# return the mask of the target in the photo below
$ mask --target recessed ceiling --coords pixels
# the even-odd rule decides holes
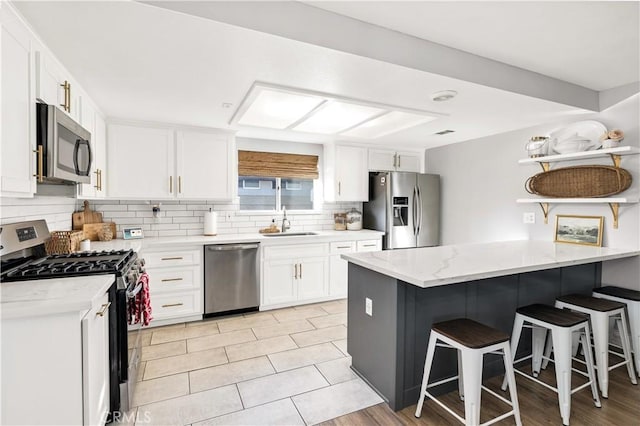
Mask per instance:
[[[591,112],[581,108],[432,73],[362,56],[136,2],[82,2],[16,2],[17,8],[108,117],[222,128],[239,128],[238,136],[320,143],[335,140],[335,135],[322,135],[292,130],[247,129],[229,125],[234,111],[255,81],[265,82],[414,110],[439,112],[444,117],[369,141],[373,144],[413,147],[428,147],[472,139],[549,122],[555,122]],[[447,102],[433,102],[429,95],[440,90],[455,90],[459,96]],[[456,132],[440,136],[435,134],[446,129]],[[371,122],[371,134],[375,134],[375,125],[389,124]],[[367,137],[364,128],[353,137]],[[233,108],[224,108],[222,103],[233,103]]]

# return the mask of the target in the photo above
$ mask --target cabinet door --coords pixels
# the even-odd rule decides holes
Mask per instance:
[[[95,148],[95,168],[97,173],[98,187],[96,190],[96,198],[103,198],[106,196],[107,162],[106,133],[106,124],[104,119],[97,111],[95,114],[95,123],[94,132],[92,138]]]
[[[114,197],[134,199],[173,199],[177,184],[174,173],[175,155],[174,135],[172,129],[152,128],[115,124],[110,124],[107,129],[107,143],[109,171],[107,178],[110,197]]]
[[[343,297],[347,297],[348,275],[348,262],[340,258],[340,255],[332,255],[330,258],[330,269],[329,292],[329,296]]]
[[[97,144],[95,128],[95,117],[96,113],[91,103],[83,98],[82,109],[80,115],[80,125],[91,133],[91,139],[90,144],[92,152],[92,163],[90,171],[90,178],[91,180],[89,184],[82,184],[78,185],[78,196],[82,198],[93,198],[97,195],[98,179],[97,166],[96,162],[97,156]]]
[[[1,116],[0,167],[1,173],[0,192],[2,196],[27,197],[33,196],[35,189],[34,167],[35,131],[34,125],[35,115],[35,102],[32,102],[31,81],[31,45],[30,36],[27,30],[20,22],[9,6],[5,5],[0,10],[0,15],[2,27],[0,36],[1,50],[1,96]]]
[[[398,152],[396,159],[396,171],[413,172],[421,172],[421,161],[419,153],[409,152]]]
[[[232,196],[232,180],[233,136],[219,133],[188,131],[177,131],[177,194],[179,198],[193,199],[230,200]]]
[[[302,301],[304,300],[320,298],[328,295],[327,280],[327,269],[328,265],[327,257],[316,257],[314,258],[304,258],[298,262],[298,290],[298,300]]]
[[[41,101],[50,105],[54,105],[78,122],[82,120],[82,104],[79,88],[75,82],[70,79],[70,75],[56,62],[54,58],[42,49],[35,53],[35,97]],[[65,109],[65,82],[68,86],[68,103],[69,110]]]
[[[381,150],[369,149],[368,164],[368,169],[372,171],[391,171],[395,170],[396,159],[395,156],[396,155],[394,151]]]
[[[84,424],[91,425],[104,424],[109,408],[110,397],[109,352],[109,305],[108,294],[105,294],[94,308],[90,309],[82,321],[82,342],[83,360],[82,371],[83,393],[83,410]]]
[[[335,148],[336,176],[335,201],[368,201],[368,168],[367,151],[365,148],[359,147],[337,145]]]
[[[264,261],[263,268],[264,279],[263,282],[263,305],[268,305],[292,302],[298,298],[297,289],[296,268],[297,262],[290,259],[284,259],[282,260],[274,260]]]

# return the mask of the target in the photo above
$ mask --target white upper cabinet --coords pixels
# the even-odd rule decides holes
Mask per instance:
[[[15,197],[32,197],[36,189],[35,172],[35,105],[32,94],[32,58],[30,33],[14,13],[12,8],[6,4],[0,8],[1,37],[1,83],[0,87],[1,95],[0,129],[1,134],[0,149],[0,195]]]
[[[149,127],[126,124],[109,124],[108,129],[108,153],[109,175],[107,179],[110,198],[134,199],[191,199],[230,200],[234,191],[234,177],[235,139],[231,133],[201,130]]]
[[[233,135],[229,133],[179,130],[176,135],[177,151],[176,159],[177,189],[177,197],[187,199],[231,200],[236,185],[233,176],[234,166],[233,162],[235,146]]]
[[[107,149],[109,172],[107,177],[108,187],[108,194],[110,198],[134,199],[168,199],[173,198],[176,185],[174,181],[175,150],[174,131],[169,128],[158,128],[116,124],[109,124],[107,128]]]
[[[373,149],[369,149],[369,170],[374,171],[393,171],[414,172],[423,173],[423,161],[424,153],[418,151],[414,152],[410,151],[396,151]]]
[[[106,125],[104,120],[93,105],[93,103],[85,96],[81,96],[80,124],[91,133],[92,164],[90,173],[91,183],[78,185],[78,198],[104,198],[106,195]]]
[[[36,75],[35,80],[35,86],[36,98],[45,103],[56,106],[77,121],[81,120],[82,108],[80,104],[80,92],[79,88],[70,75],[49,53],[42,49],[35,52],[35,71]]]
[[[325,201],[333,202],[340,201],[368,201],[368,182],[367,149],[363,147],[337,144],[335,145],[325,145],[324,153],[325,173]]]

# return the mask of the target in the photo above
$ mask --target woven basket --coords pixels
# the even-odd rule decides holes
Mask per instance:
[[[45,249],[48,254],[68,254],[79,250],[80,242],[84,237],[84,231],[52,231],[50,234],[51,238],[45,242]]]
[[[556,169],[537,174],[529,178],[525,184],[525,188],[529,193],[542,196],[562,198],[587,198],[611,196],[622,192],[629,188],[632,182],[632,176],[627,170],[611,166],[592,165],[588,166],[576,166]]]

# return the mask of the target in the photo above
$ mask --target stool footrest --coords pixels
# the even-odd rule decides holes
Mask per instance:
[[[425,396],[436,403],[459,421],[465,425],[465,419],[457,414],[450,408],[440,401],[430,393],[425,391]],[[482,423],[478,426],[487,426],[498,422],[515,414],[513,409],[509,411],[484,423]],[[482,385],[481,388],[504,402],[512,407],[513,407],[512,402],[499,395],[493,391],[489,389]]]
[[[437,382],[430,383],[427,387],[428,388],[429,388],[441,385],[458,379],[460,375],[456,375],[446,379],[441,380]]]

